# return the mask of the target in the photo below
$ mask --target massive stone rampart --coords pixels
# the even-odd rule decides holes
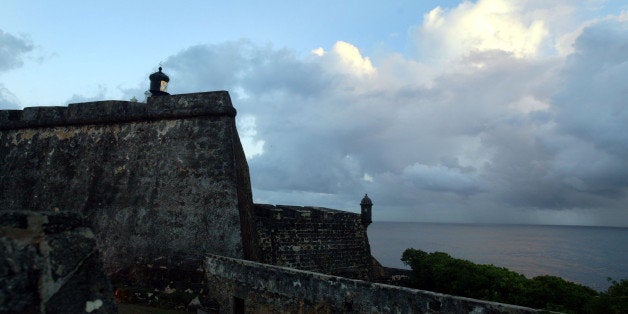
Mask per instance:
[[[252,201],[248,168],[235,126],[235,112],[227,91],[152,97],[145,103],[110,101],[71,104],[67,107],[37,107],[18,110],[0,111],[0,210],[68,210],[81,213],[91,222],[106,265],[110,271],[136,256],[172,255],[179,252],[200,254],[211,253],[233,257],[255,259],[258,255],[252,211]]]
[[[354,213],[319,207],[306,207],[279,205],[254,204],[254,209],[262,260],[270,264],[283,266],[352,278],[367,279],[372,277],[372,261],[366,229],[362,224],[361,216]]]

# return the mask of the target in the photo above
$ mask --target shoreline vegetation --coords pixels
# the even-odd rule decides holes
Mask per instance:
[[[401,260],[412,269],[410,279],[410,287],[419,289],[497,302],[512,304],[534,308],[571,313],[628,313],[628,278],[617,281],[608,278],[612,285],[605,291],[599,292],[589,287],[568,281],[556,276],[539,276],[529,279],[523,275],[503,267],[491,265],[476,264],[470,261],[451,257],[449,254],[441,252],[428,253],[417,249],[409,248],[404,251]]]

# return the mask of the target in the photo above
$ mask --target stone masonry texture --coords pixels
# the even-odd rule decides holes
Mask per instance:
[[[231,257],[255,259],[258,254],[252,212],[252,200],[248,168],[235,126],[235,110],[226,91],[154,97],[149,97],[147,104],[119,101],[111,101],[71,104],[67,107],[36,107],[17,110],[0,111],[0,210],[67,210],[83,214],[93,228],[108,271],[113,271],[136,257],[152,257],[192,252],[197,254],[212,253]]]
[[[320,207],[305,207],[278,205],[254,204],[254,210],[260,247],[263,261],[270,264],[358,279],[370,279],[372,274],[372,261],[368,239],[365,227],[361,224],[361,215],[353,213]]]
[[[209,293],[218,305],[219,313],[233,313],[235,308],[248,313],[531,313],[540,311],[523,307],[452,296],[443,294],[327,275],[218,256],[208,256],[205,269],[209,285]]]
[[[114,301],[112,287],[105,272],[97,249],[94,235],[79,214],[67,212],[0,211],[0,313],[113,313],[118,311]]]

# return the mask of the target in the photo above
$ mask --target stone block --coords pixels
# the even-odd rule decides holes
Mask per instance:
[[[113,296],[113,291],[109,279],[104,271],[93,233],[78,214],[65,212],[0,211],[0,313],[114,313],[118,311]]]

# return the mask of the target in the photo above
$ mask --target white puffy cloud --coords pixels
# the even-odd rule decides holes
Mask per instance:
[[[332,63],[333,70],[359,77],[374,74],[376,71],[371,62],[370,58],[366,57],[363,57],[358,48],[351,44],[343,41],[337,41],[334,45],[330,53],[326,53],[323,48],[320,47],[312,51],[316,55],[320,57],[328,56],[331,60],[328,61]]]
[[[476,2],[465,1],[453,8],[449,9],[437,7],[424,15],[423,24],[413,30],[414,40],[422,56],[430,58],[432,62],[456,59],[471,52],[480,52],[492,50],[500,50],[511,54],[518,58],[528,58],[555,52],[568,46],[570,37],[563,33],[567,30],[572,30],[577,8],[574,2],[559,0],[550,2],[530,0],[517,1],[505,0],[480,0]]]

